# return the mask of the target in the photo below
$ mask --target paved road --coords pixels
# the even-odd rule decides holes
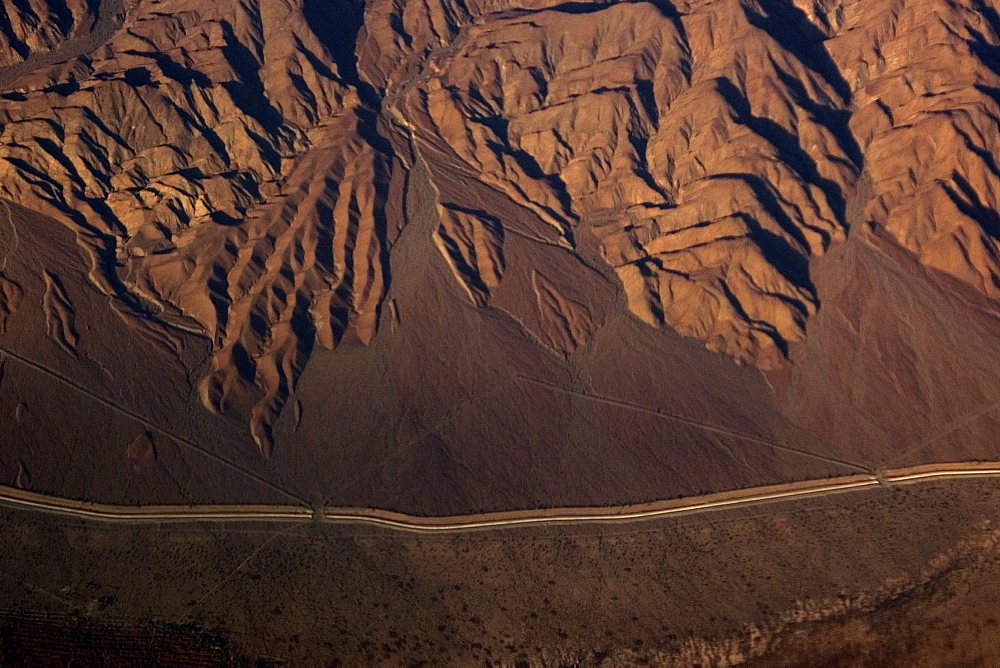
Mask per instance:
[[[1000,477],[1000,462],[938,464],[882,472],[877,475],[859,475],[754,488],[648,504],[608,508],[551,509],[448,517],[419,517],[379,510],[326,508],[321,513],[302,507],[266,506],[159,506],[131,507],[86,503],[0,486],[0,505],[68,517],[114,523],[155,524],[174,522],[269,522],[302,523],[317,521],[372,525],[410,532],[441,533],[543,525],[598,523],[620,523],[696,513],[856,491],[868,488],[911,484],[951,478]]]

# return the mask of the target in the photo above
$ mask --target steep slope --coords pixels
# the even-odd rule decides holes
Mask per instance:
[[[201,385],[205,405],[217,411],[250,410],[253,437],[266,452],[271,446],[267,425],[276,416],[314,341],[331,348],[345,333],[370,339],[374,310],[381,291],[380,246],[374,229],[380,181],[377,152],[358,135],[358,96],[336,75],[336,67],[295,4],[271,3],[259,9],[224,3],[195,8],[182,2],[140,4],[117,35],[91,57],[38,71],[18,81],[19,94],[1,102],[0,194],[44,213],[72,221],[94,258],[91,280],[105,292],[173,328],[201,332],[212,338],[217,353]]]
[[[447,147],[454,158],[546,224],[532,234],[592,253],[614,268],[625,289],[631,310],[644,321],[704,340],[710,348],[767,369],[780,365],[788,343],[802,338],[806,321],[818,304],[805,267],[810,257],[822,255],[831,242],[844,240],[843,206],[857,176],[857,151],[846,132],[846,90],[816,43],[804,40],[794,50],[773,34],[772,22],[790,23],[789,32],[812,26],[795,16],[767,16],[762,8],[733,2],[695,3],[682,14],[666,2],[541,5],[535,11],[480,7],[450,23],[454,36],[425,46],[415,41],[395,55],[390,44],[378,44],[377,54],[393,54],[365,65],[387,86],[391,112],[413,125],[417,143]],[[421,20],[434,25],[457,13],[429,2],[423,13],[406,6],[390,23],[406,34],[423,34]],[[423,76],[402,86],[395,83],[415,69],[412,60],[427,51]],[[368,42],[398,42],[398,34],[373,28]],[[369,10],[375,17],[386,1]]]
[[[165,473],[160,440],[222,458],[228,467],[302,499],[430,512],[633,501],[858,470],[902,459],[994,457],[997,339],[1000,239],[996,207],[1000,18],[991,2],[664,0],[571,2],[490,0],[242,1],[138,0],[127,10],[6,1],[7,64],[0,81],[0,197],[21,206],[0,230],[0,348],[60,377],[127,409],[125,429],[88,472],[45,483],[47,491],[97,495],[86,475],[121,481]],[[11,478],[45,480],[45,448],[15,420],[3,466]],[[199,480],[161,493],[216,499],[236,489]],[[61,267],[74,253],[41,248],[52,225],[61,225],[83,258]],[[89,372],[117,357],[135,364],[109,372],[113,387]],[[141,361],[148,337],[169,356],[146,367]],[[24,415],[10,379],[0,395]],[[53,428],[51,434],[73,432],[73,419]],[[150,375],[175,378],[158,388]]]
[[[1000,392],[992,370],[1000,353],[996,340],[1000,229],[996,224],[998,172],[993,156],[997,152],[998,16],[994,6],[984,3],[885,3],[834,3],[813,19],[831,35],[827,43],[831,57],[852,87],[855,111],[849,125],[865,155],[865,171],[849,212],[853,242],[819,267],[817,280],[825,305],[802,348],[795,352],[790,384],[778,383],[791,416],[856,452],[865,447],[880,460],[895,463],[946,457],[993,458]]]
[[[7,2],[0,6],[0,67],[25,60],[33,53],[51,51],[79,29],[93,20],[93,6],[88,0],[73,0],[54,2],[43,0],[24,0],[20,2]]]

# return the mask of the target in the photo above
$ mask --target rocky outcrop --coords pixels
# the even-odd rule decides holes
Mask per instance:
[[[265,451],[271,446],[266,425],[277,415],[314,343],[332,348],[344,335],[370,340],[382,284],[381,247],[376,228],[380,207],[381,157],[359,133],[360,102],[354,89],[345,83],[325,46],[309,27],[298,3],[243,4],[141,3],[118,34],[98,52],[63,66],[40,70],[18,82],[18,93],[0,101],[0,192],[4,197],[73,223],[94,256],[93,282],[168,326],[203,332],[214,340],[216,353],[202,385],[205,404],[216,411],[250,412],[253,435]]]
[[[822,42],[804,40],[799,51],[787,48],[768,32],[768,21],[783,20],[736,3],[693,3],[682,12],[666,3],[645,2],[577,4],[535,3],[533,8],[473,7],[465,13],[428,2],[420,12],[412,2],[394,14],[387,1],[369,9],[373,24],[364,46],[383,57],[372,62],[370,76],[387,86],[390,110],[413,126],[417,142],[446,146],[465,166],[549,226],[558,242],[572,248],[595,236],[601,257],[619,274],[633,312],[647,322],[702,339],[712,348],[765,368],[780,365],[789,342],[800,340],[816,302],[805,267],[810,259],[844,236],[843,204],[858,175],[851,143],[845,138],[848,101],[841,85],[813,62]],[[404,86],[397,83],[417,69],[412,60],[425,53],[421,76]],[[374,28],[388,15],[397,32]],[[435,36],[426,44],[406,36]]]
[[[22,61],[33,53],[51,51],[83,25],[93,20],[92,3],[87,0],[61,0],[55,3],[44,0],[8,0],[0,4],[0,67]]]
[[[394,240],[409,223],[403,212],[409,175],[420,166],[437,218],[428,234],[470,309],[503,311],[553,354],[567,360],[590,342],[603,321],[593,303],[555,269],[576,261],[620,287],[630,313],[648,325],[690,336],[734,360],[766,370],[783,369],[821,305],[810,267],[849,234],[901,248],[927,267],[959,280],[988,301],[1000,298],[1000,219],[997,215],[996,119],[1000,116],[999,15],[989,2],[653,0],[575,2],[484,0],[373,0],[329,6],[309,0],[195,3],[186,0],[148,0],[132,7],[120,30],[94,52],[27,73],[0,96],[0,196],[68,223],[92,258],[91,280],[121,308],[156,322],[165,331],[195,332],[210,339],[213,351],[198,383],[200,400],[211,410],[245,419],[262,452],[273,448],[275,424],[315,349],[373,342],[387,288],[394,281],[388,261]],[[3,58],[12,63],[85,28],[89,5],[7,1]],[[53,273],[46,298],[50,334],[72,355],[75,324]],[[19,292],[4,282],[1,316],[17,306]]]
[[[855,3],[838,4],[830,9],[844,23],[830,41],[830,54],[855,90],[851,130],[864,151],[867,177],[870,181],[861,220],[911,252],[923,263],[959,279],[994,300],[1000,297],[1000,223],[997,195],[1000,173],[994,157],[1000,149],[995,124],[1000,110],[1000,73],[996,62],[1000,17],[991,3]]]

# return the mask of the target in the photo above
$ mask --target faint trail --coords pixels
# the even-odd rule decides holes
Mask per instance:
[[[11,214],[8,204],[4,201],[0,199],[0,206],[4,210],[0,216],[0,273],[5,269],[8,258],[16,251],[18,244],[17,230],[12,221]]]
[[[249,555],[245,558],[224,578],[218,582],[218,584],[198,599],[192,607],[196,608],[203,604],[207,599],[219,591],[228,583],[251,561],[259,554],[276,541],[280,537],[289,535],[301,527],[296,526],[281,532],[276,532],[251,551]]]
[[[122,407],[90,391],[63,375],[47,367],[22,356],[0,345],[0,354],[45,374],[70,387],[82,394],[113,410],[126,416],[161,435],[171,439],[216,461],[266,487],[306,506],[311,505],[308,500],[275,484],[263,477],[187,439],[167,431],[145,418]]]
[[[905,457],[919,452],[932,444],[936,441],[961,428],[973,422],[977,419],[1000,407],[1000,400],[988,405],[980,410],[966,414],[947,424],[938,431],[923,439],[920,443],[892,458],[889,462],[897,462]]]
[[[633,410],[668,420],[695,427],[710,432],[728,436],[808,457],[829,463],[833,463],[866,473],[873,473],[872,469],[833,457],[822,455],[723,427],[713,425],[696,420],[625,401],[609,397],[581,392],[546,381],[527,376],[519,375],[525,380],[569,394],[597,402]]]
[[[341,492],[349,491],[361,481],[382,471],[389,465],[407,455],[412,453],[411,448],[424,439],[437,434],[441,428],[465,415],[470,409],[502,391],[507,389],[516,380],[517,376],[511,376],[500,383],[494,384],[488,392],[481,397],[469,396],[457,407],[437,421],[430,427],[425,427],[419,436],[414,437],[401,446],[396,446],[394,450],[381,459],[379,463],[369,469],[361,470],[354,477],[338,486]]]

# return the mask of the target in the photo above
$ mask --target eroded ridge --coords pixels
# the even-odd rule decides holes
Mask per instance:
[[[499,286],[505,266],[503,251],[504,228],[499,220],[479,212],[465,210],[457,205],[439,206],[440,225],[434,236],[434,241],[442,255],[446,258],[456,277],[474,303],[481,306],[487,303],[492,290]]]
[[[139,0],[115,35],[95,52],[30,72],[0,95],[0,196],[69,223],[92,258],[91,281],[131,313],[210,338],[214,349],[198,385],[203,403],[214,411],[244,418],[263,453],[272,451],[275,422],[315,349],[371,341],[387,286],[390,243],[404,223],[407,157],[391,155],[393,145],[424,165],[437,216],[428,233],[457,285],[475,308],[504,308],[547,349],[567,359],[594,338],[605,309],[564,279],[574,261],[618,277],[629,311],[647,323],[693,337],[737,361],[768,370],[783,366],[820,306],[809,264],[851,233],[871,243],[891,244],[993,300],[1000,298],[1000,219],[997,214],[1000,16],[992,2],[669,0],[562,2],[555,0],[371,0],[328,7],[313,0],[193,3],[188,0]],[[65,37],[82,21],[72,1],[50,16],[37,1],[8,2],[0,30],[12,46],[0,50],[12,62]],[[73,320],[53,281],[45,301],[52,335],[68,351],[75,351]],[[0,280],[0,329],[22,299],[19,287]]]
[[[418,141],[448,146],[455,158],[551,228],[559,242],[572,247],[596,236],[601,255],[618,272],[633,312],[642,319],[706,341],[711,348],[765,368],[781,364],[788,342],[800,339],[817,303],[805,265],[844,235],[843,207],[859,172],[846,124],[850,96],[828,61],[820,34],[795,7],[732,2],[672,4],[664,2],[587,3],[535,3],[515,10],[498,3],[410,3],[402,10],[387,2],[373,2],[369,12],[373,24],[391,14],[396,31],[369,31],[384,57],[370,69],[388,87],[395,112],[414,126]],[[396,83],[416,70],[414,54],[430,54],[419,79],[405,87]],[[796,44],[783,43],[772,32],[777,21],[802,35]]]
[[[21,301],[23,297],[23,290],[20,285],[6,277],[0,271],[0,336],[6,333],[8,318],[18,310]]]
[[[996,154],[998,12],[992,3],[821,2],[651,2],[529,3],[424,1],[402,5],[384,0],[369,4],[370,28],[362,53],[371,54],[370,77],[388,90],[394,112],[412,124],[419,140],[449,146],[452,156],[554,229],[563,241],[574,246],[595,234],[604,259],[617,270],[636,316],[705,341],[710,348],[764,368],[782,365],[788,343],[801,339],[818,302],[809,278],[808,261],[845,237],[849,223],[866,221],[927,264],[997,298],[998,222],[995,197]]]
[[[1000,171],[994,157],[1000,149],[996,128],[1000,112],[1000,71],[996,61],[1000,39],[1000,17],[994,2],[967,1],[951,3],[850,2],[832,3],[828,11],[836,20],[837,34],[830,41],[830,53],[844,77],[856,90],[851,128],[865,154],[870,187],[862,219],[917,256],[922,263],[956,277],[994,300],[1000,297],[1000,222],[997,212]]]
[[[21,0],[16,2],[0,2],[0,67],[23,61],[33,53],[53,50],[83,24],[92,19],[92,4],[86,0],[67,0],[56,2],[45,0]]]
[[[117,34],[94,54],[35,72],[17,81],[17,90],[0,100],[0,195],[77,226],[82,244],[94,254],[92,282],[164,324],[210,336],[216,350],[201,389],[206,406],[218,411],[251,416],[251,431],[265,453],[272,447],[268,425],[281,408],[314,344],[332,347],[344,336],[370,340],[383,283],[378,225],[382,156],[358,133],[363,111],[355,89],[344,81],[331,54],[308,24],[299,3],[191,3],[180,0],[141,1]]]

